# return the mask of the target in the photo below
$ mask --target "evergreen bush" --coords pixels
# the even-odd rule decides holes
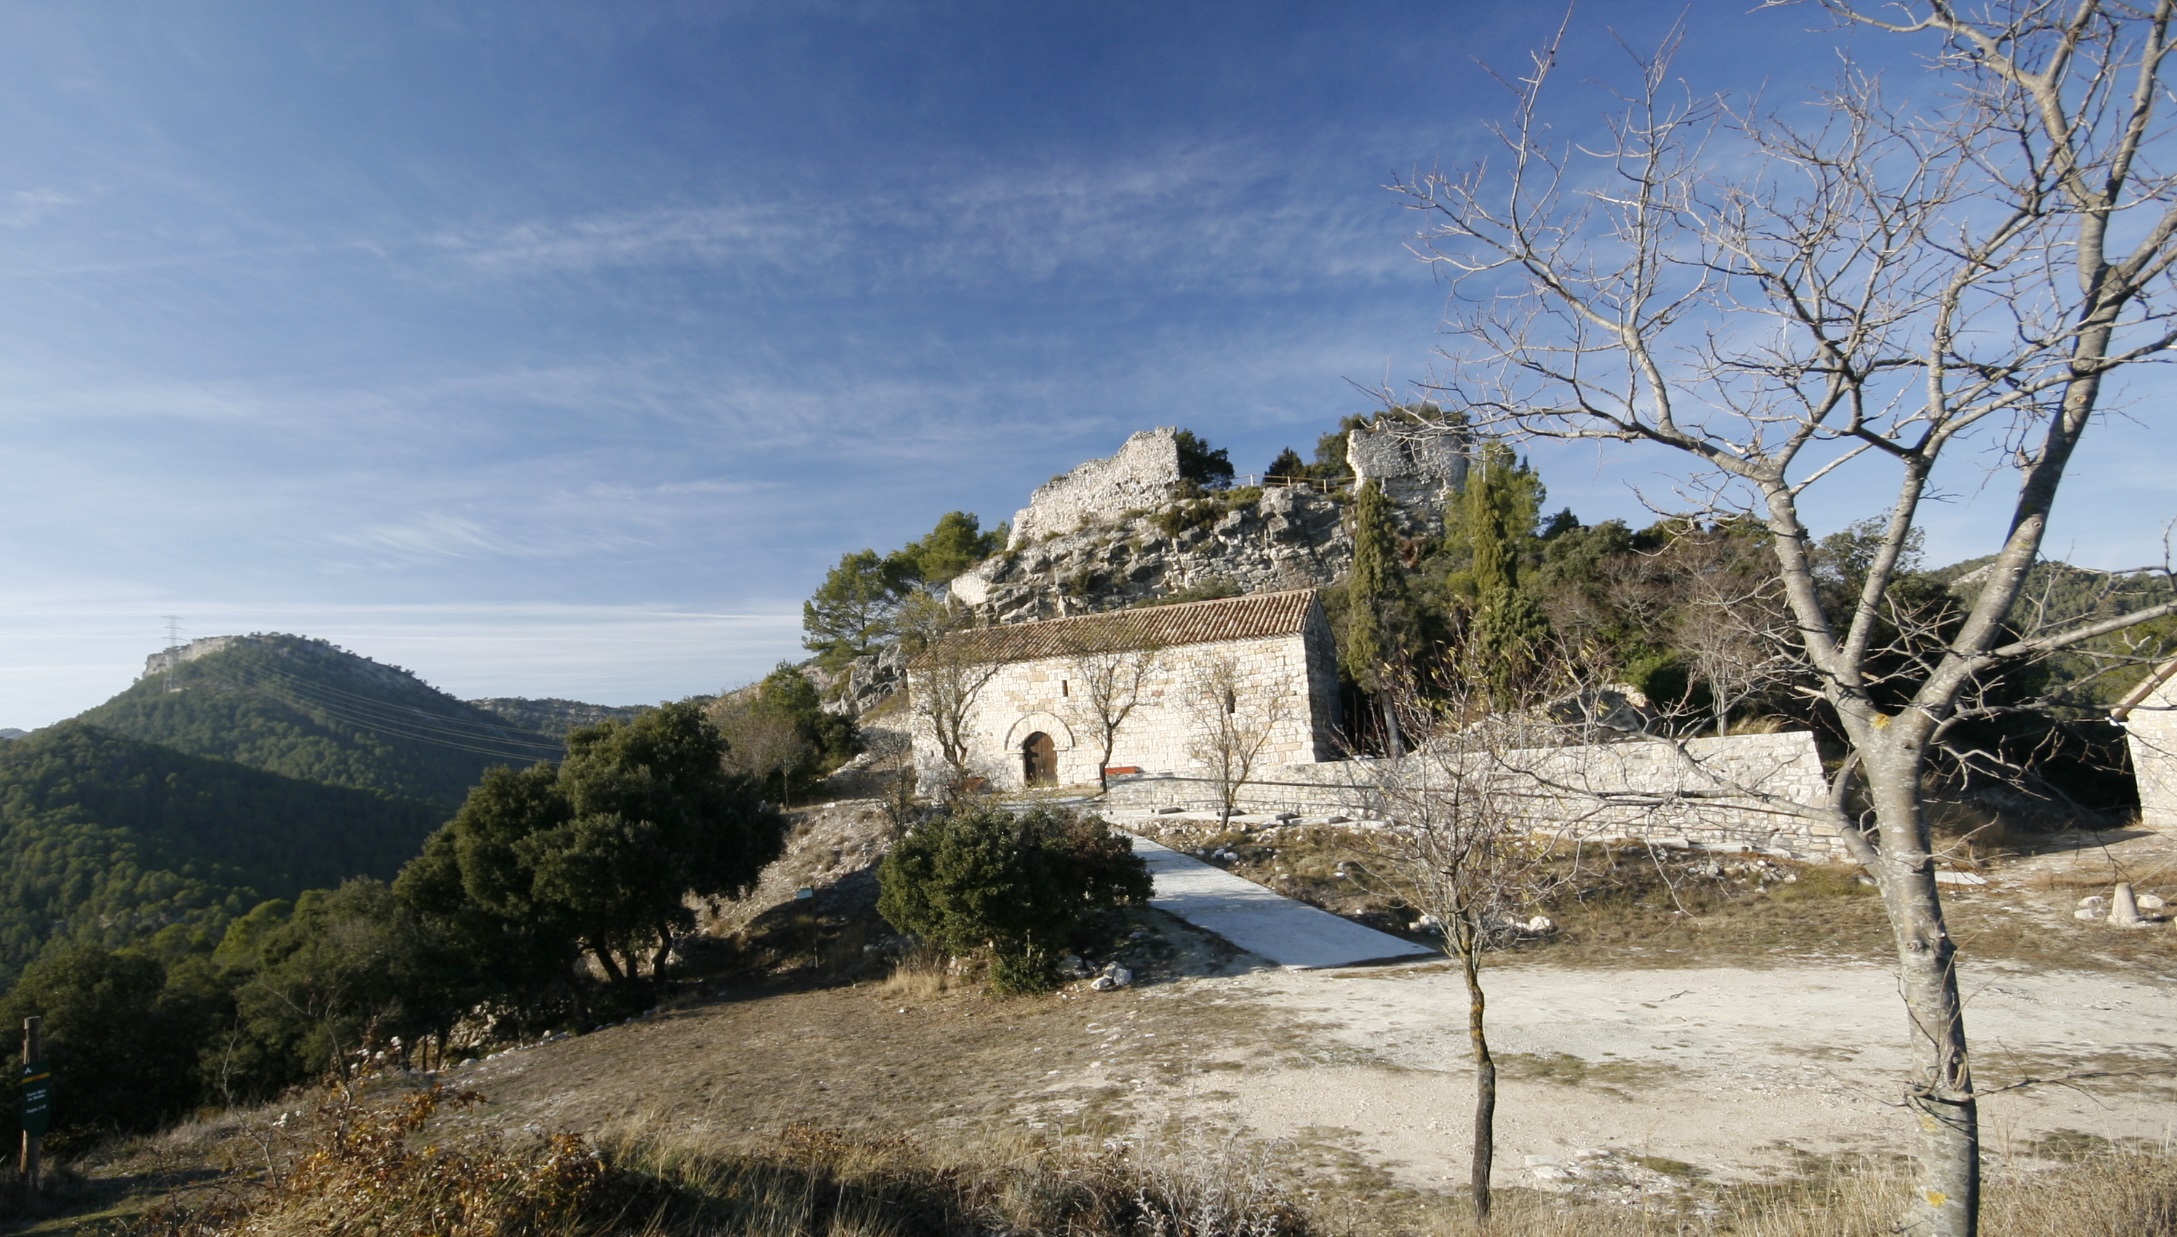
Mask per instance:
[[[1148,869],[1126,840],[1101,819],[1043,806],[1016,813],[994,803],[969,804],[919,824],[891,850],[879,871],[879,913],[898,930],[917,936],[954,955],[988,954],[993,986],[1003,992],[1028,993],[1048,991],[1060,981],[1059,958],[1088,915],[1096,909],[1146,903],[1152,890]]]

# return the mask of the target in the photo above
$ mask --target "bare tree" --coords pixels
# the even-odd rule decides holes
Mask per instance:
[[[1228,820],[1236,813],[1239,796],[1254,774],[1263,751],[1288,712],[1289,702],[1282,692],[1262,690],[1250,682],[1241,661],[1229,653],[1211,653],[1197,661],[1183,688],[1183,708],[1195,731],[1190,753],[1208,769],[1220,793],[1220,819]]]
[[[1893,109],[1876,78],[1851,66],[1799,124],[1691,94],[1668,79],[1669,47],[1639,69],[1598,143],[1559,143],[1543,116],[1555,45],[1518,81],[1500,162],[1399,186],[1432,220],[1419,251],[1454,279],[1452,373],[1434,385],[1498,432],[1643,443],[1678,453],[1709,511],[1751,513],[1765,527],[1812,680],[1850,745],[1833,801],[1853,853],[1877,880],[1894,935],[1915,1060],[1903,1097],[1924,1133],[1907,1229],[1950,1236],[1978,1231],[1979,1122],[1952,940],[1945,926],[1921,785],[1932,754],[1965,716],[1971,685],[2007,664],[2047,655],[2177,610],[2170,602],[2051,631],[2019,634],[2010,623],[2072,457],[2120,370],[2166,356],[2176,338],[2171,270],[2177,259],[2177,175],[2168,166],[2166,56],[2175,0],[1996,0],[1967,12],[1948,0],[1907,0],[1862,10],[1851,0],[1823,0],[1841,23],[1925,38],[1944,89]],[[1886,602],[1925,502],[1950,474],[1995,459],[2016,485],[1995,559],[1954,629],[1901,680],[1871,682]],[[1802,508],[1809,494],[1885,473],[1894,489],[1861,586],[1838,602],[1821,588]]]
[[[1144,687],[1159,666],[1162,651],[1152,646],[1122,647],[1115,648],[1090,645],[1072,653],[1067,663],[1071,679],[1080,685],[1080,694],[1071,698],[1077,719],[1098,736],[1100,754],[1098,768],[1100,789],[1108,790],[1107,770],[1115,750],[1118,730],[1141,701]]]
[[[817,750],[789,718],[755,707],[752,692],[744,696],[729,697],[708,711],[727,741],[726,767],[765,783],[774,775],[779,779],[780,805],[789,807],[791,780],[816,759]]]
[[[1416,741],[1412,754],[1400,759],[1355,763],[1361,800],[1385,825],[1356,842],[1374,877],[1441,926],[1444,951],[1460,968],[1469,999],[1467,1029],[1476,1085],[1471,1137],[1470,1194],[1477,1219],[1487,1221],[1492,1205],[1496,1068],[1488,1041],[1482,969],[1485,951],[1518,935],[1517,915],[1541,901],[1564,879],[1552,869],[1556,839],[1535,831],[1531,812],[1521,811],[1522,788],[1530,779],[1511,775],[1506,756],[1557,741],[1531,712],[1488,712],[1488,702],[1453,691],[1435,693],[1431,707],[1419,708],[1413,692],[1400,692],[1407,729]],[[1475,674],[1455,676],[1453,684],[1482,682]]]
[[[1717,530],[1691,530],[1673,543],[1674,566],[1682,577],[1683,601],[1668,622],[1672,643],[1688,655],[1693,673],[1708,691],[1711,724],[1717,737],[1726,735],[1731,714],[1765,689],[1782,683],[1799,668],[1792,622],[1782,603],[1781,584],[1771,566],[1755,558],[1763,550]]]
[[[906,640],[915,651],[908,662],[909,705],[917,726],[926,728],[946,769],[946,783],[938,789],[940,797],[950,799],[967,792],[974,776],[973,746],[975,717],[980,693],[1004,666],[984,654],[973,637],[972,618],[965,610],[919,593],[902,609]]]

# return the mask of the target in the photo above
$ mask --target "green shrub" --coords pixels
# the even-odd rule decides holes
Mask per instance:
[[[993,985],[1003,992],[1049,991],[1060,979],[1057,962],[1091,910],[1147,902],[1152,878],[1127,841],[1100,819],[1042,806],[1017,813],[996,805],[978,803],[921,823],[894,847],[879,870],[879,913],[893,926],[956,955],[989,953]]]
[[[28,967],[0,1007],[0,1024],[10,1031],[9,1053],[16,1051],[24,1018],[34,1014],[44,1018],[44,1050],[53,1072],[49,1146],[66,1155],[103,1135],[148,1129],[189,1110],[197,1098],[195,1068],[197,1048],[210,1031],[211,1015],[186,993],[169,989],[166,970],[157,959],[135,951],[110,951],[92,942],[74,942],[58,946]],[[12,1131],[20,1122],[20,1094],[12,1087],[0,1094],[0,1117]]]

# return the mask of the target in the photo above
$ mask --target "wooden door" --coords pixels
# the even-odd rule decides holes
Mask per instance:
[[[1048,786],[1057,784],[1057,761],[1055,745],[1048,733],[1034,732],[1022,743],[1022,750],[1024,783],[1029,786]]]

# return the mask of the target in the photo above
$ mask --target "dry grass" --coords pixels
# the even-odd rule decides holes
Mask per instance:
[[[954,982],[951,963],[944,953],[926,944],[917,944],[898,960],[890,973],[879,986],[879,992],[886,997],[920,1001],[934,999],[950,989]]]
[[[998,1232],[1076,1237],[1295,1237],[1316,1232],[1545,1237],[1868,1237],[1893,1231],[1911,1183],[1893,1164],[1812,1160],[1797,1178],[1759,1185],[1715,1186],[1683,1173],[1679,1187],[1624,1200],[1500,1189],[1495,1223],[1479,1230],[1456,1194],[1303,1189],[1270,1147],[1183,1129],[1150,1146],[1076,1138],[1027,1138],[962,1151],[902,1138],[789,1125],[756,1149],[724,1150],[689,1138],[668,1122],[632,1121],[607,1130],[592,1144],[563,1134],[516,1144],[492,1134],[460,1136],[427,1124],[435,1109],[473,1101],[433,1090],[363,1105],[336,1099],[323,1106],[268,1174],[171,1197],[134,1221],[78,1230],[142,1237],[284,1237],[308,1233],[409,1237],[453,1232],[488,1237],[676,1237],[726,1233],[808,1237],[941,1237]],[[1994,1174],[1988,1184],[1983,1229],[2021,1237],[2150,1237],[2177,1234],[2177,1155],[2076,1139],[2052,1150],[2056,1168]]]
[[[1233,1140],[1195,1140],[1152,1149],[1074,1139],[982,1148],[972,1159],[946,1155],[904,1138],[860,1136],[809,1126],[787,1126],[762,1149],[722,1152],[643,1122],[620,1125],[593,1144],[564,1133],[522,1143],[487,1134],[462,1136],[427,1124],[438,1108],[471,1106],[480,1096],[433,1089],[365,1104],[337,1095],[316,1111],[308,1134],[254,1179],[176,1195],[103,1232],[131,1237],[434,1237],[440,1233],[477,1237],[694,1237],[698,1234],[745,1234],[784,1237],[936,1237],[994,1233],[1064,1233],[1076,1237],[1190,1234],[1200,1237],[1281,1237],[1314,1231],[1260,1154]]]
[[[1583,1205],[1525,1191],[1504,1195],[1489,1229],[1476,1228],[1470,1216],[1448,1206],[1409,1229],[1434,1237],[1479,1237],[1481,1233],[1544,1237],[1681,1237],[1692,1234],[1743,1237],[1874,1237],[1894,1233],[1909,1196],[1910,1180],[1894,1165],[1825,1164],[1801,1179],[1779,1184],[1697,1192],[1668,1205]],[[2056,1169],[1992,1175],[1985,1188],[1981,1230],[2006,1237],[2166,1237],[2177,1232],[2177,1155],[2107,1150]]]

